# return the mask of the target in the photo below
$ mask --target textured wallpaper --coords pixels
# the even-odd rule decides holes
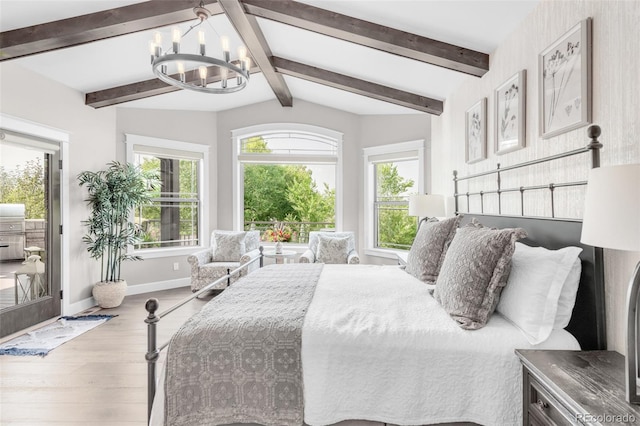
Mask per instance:
[[[447,99],[443,115],[433,118],[431,192],[451,195],[453,191],[452,170],[458,170],[460,176],[495,169],[498,162],[502,167],[583,147],[588,143],[587,126],[547,139],[540,138],[539,121],[539,98],[538,55],[580,21],[592,17],[593,50],[592,83],[592,123],[602,127],[600,140],[604,146],[601,152],[602,166],[640,162],[640,26],[640,1],[566,1],[543,0],[514,33],[495,52],[490,52],[490,71],[481,78],[469,77],[458,91]],[[526,69],[526,147],[500,156],[494,153],[495,123],[495,107],[494,90],[517,72]],[[629,253],[605,249],[605,274],[608,348],[625,353],[625,308],[628,283],[636,263],[640,260],[640,253]],[[502,187],[506,188],[549,183],[586,180],[590,164],[589,153],[502,174]],[[465,164],[465,111],[482,97],[487,97],[487,159],[473,164]],[[555,212],[557,217],[582,218],[584,187],[555,190]],[[525,215],[550,216],[551,203],[548,189],[525,193]],[[485,178],[474,180],[472,184],[461,183],[459,192],[484,190],[495,187],[495,174]],[[520,214],[520,193],[502,195],[502,214]],[[485,213],[498,213],[496,196],[486,195],[484,201]],[[478,197],[470,199],[470,211],[479,213],[480,203]],[[461,199],[461,211],[466,211],[466,200]]]

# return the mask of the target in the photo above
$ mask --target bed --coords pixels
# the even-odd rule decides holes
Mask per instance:
[[[166,313],[156,315],[157,302],[147,302],[149,329],[149,375],[151,423],[174,425],[223,424],[261,424],[265,425],[396,424],[417,425],[462,422],[490,425],[520,424],[521,420],[521,368],[514,349],[605,349],[602,250],[580,244],[581,221],[478,214],[464,214],[456,225],[467,228],[476,220],[488,228],[524,229],[528,236],[519,243],[555,251],[570,246],[579,248],[578,286],[571,318],[566,328],[550,328],[543,339],[534,339],[513,322],[506,309],[493,313],[481,327],[462,328],[443,307],[443,299],[434,288],[398,266],[297,264],[267,266],[238,281],[209,303],[179,330],[168,345],[167,359],[155,393],[155,365],[160,349],[155,346],[155,324]],[[569,153],[593,152],[594,137],[590,147]]]

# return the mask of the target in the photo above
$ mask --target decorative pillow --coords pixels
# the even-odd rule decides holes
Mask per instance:
[[[349,237],[344,237],[340,238],[324,236],[319,234],[319,238],[317,252],[317,262],[328,264],[346,264],[349,251],[348,249],[349,241]]]
[[[323,235],[332,238],[340,238],[349,237],[349,253],[351,250],[355,250],[355,241],[353,232],[349,231],[341,232],[330,232],[316,231],[312,231],[309,235],[309,248],[314,254],[317,258],[318,245],[319,241],[319,236]]]
[[[246,232],[242,231],[238,232],[228,231],[214,231],[212,242],[212,262],[237,262],[246,251],[245,242],[245,238]]]
[[[558,308],[553,329],[563,329],[569,325],[575,303],[581,275],[581,259],[577,258],[574,263],[563,286],[558,302]]]
[[[254,250],[259,248],[260,244],[260,232],[258,231],[248,231],[246,232],[245,241],[245,247],[247,252]]]
[[[506,286],[502,292],[496,311],[500,313],[522,330],[524,335],[531,344],[540,344],[548,338],[553,329],[558,309],[558,302],[563,288],[571,270],[582,249],[577,247],[568,247],[557,250],[551,250],[541,247],[530,247],[524,244],[516,243],[515,251],[511,260],[511,271]]]
[[[429,283],[435,282],[445,257],[446,252],[455,234],[457,228],[462,216],[457,216],[441,221],[433,217],[425,222],[421,223],[408,255],[405,271],[410,274],[423,281]]]
[[[502,289],[506,283],[510,269],[510,262],[517,240],[526,236],[524,229],[493,229],[484,227],[473,219],[471,224],[458,229],[448,249],[436,282],[434,297],[460,326],[465,329],[478,329],[484,326],[495,309]]]

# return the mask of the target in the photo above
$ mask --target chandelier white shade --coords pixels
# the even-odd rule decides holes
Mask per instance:
[[[249,79],[251,62],[244,45],[239,47],[236,60],[231,61],[230,43],[229,38],[224,36],[220,37],[207,20],[211,14],[202,4],[198,7],[193,8],[197,19],[183,34],[178,27],[172,28],[170,44],[161,33],[156,32],[153,39],[149,43],[149,48],[153,73],[161,80],[168,84],[175,86],[181,89],[213,94],[221,94],[237,92],[245,88]],[[221,58],[207,55],[208,50],[212,50],[211,45],[207,46],[207,42],[211,43],[215,38],[219,39]],[[182,52],[184,42],[186,37],[190,37],[197,41],[197,47],[190,52]],[[169,48],[163,49],[164,42]]]
[[[445,200],[443,195],[429,194],[417,194],[409,196],[409,210],[408,214],[411,216],[426,217],[441,217],[445,216]]]

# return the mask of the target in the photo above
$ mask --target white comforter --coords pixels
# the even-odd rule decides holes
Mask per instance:
[[[323,271],[304,322],[302,338],[302,356],[306,423],[313,426],[325,425],[348,419],[362,419],[408,425],[461,421],[470,421],[485,425],[514,425],[521,423],[521,367],[514,352],[515,348],[534,348],[516,327],[498,314],[493,315],[486,327],[473,331],[463,330],[449,317],[431,295],[427,285],[394,266],[356,265],[326,265]],[[565,330],[555,330],[547,341],[534,347],[552,349],[580,349],[577,341]]]

